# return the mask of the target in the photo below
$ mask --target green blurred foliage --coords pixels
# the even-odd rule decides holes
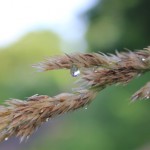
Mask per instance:
[[[116,0],[98,0],[96,6],[87,12],[86,17],[89,21],[89,25],[88,30],[86,36],[89,46],[90,50],[99,51],[108,51],[112,50],[112,51],[116,49],[121,50],[124,48],[135,49],[140,49],[149,45],[150,37],[150,20],[149,16],[150,10],[150,1],[146,0],[128,0],[124,1]]]
[[[1,72],[0,75],[0,100],[4,100],[10,98],[17,98],[24,99],[28,96],[30,96],[37,93],[40,94],[49,94],[53,95],[57,92],[59,92],[59,89],[64,86],[64,84],[68,85],[69,78],[64,71],[59,72],[53,71],[51,73],[47,72],[42,74],[36,71],[36,69],[32,68],[32,64],[34,64],[40,61],[43,61],[45,57],[57,55],[62,53],[60,50],[60,40],[58,36],[51,32],[45,31],[40,31],[38,32],[33,32],[26,35],[19,41],[8,47],[1,49],[0,50],[0,62],[1,60],[0,67]],[[58,75],[61,73],[61,76]],[[65,78],[68,77],[68,80]]]

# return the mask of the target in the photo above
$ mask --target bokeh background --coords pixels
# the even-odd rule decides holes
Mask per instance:
[[[61,92],[66,92],[70,90],[73,85],[74,80],[70,75],[69,71],[65,70],[42,73],[38,73],[31,65],[40,61],[45,57],[66,53],[79,52],[98,52],[98,51],[115,53],[115,50],[121,51],[125,48],[132,50],[146,48],[150,43],[150,1],[146,0],[128,0],[124,1],[116,0],[65,0],[61,1],[57,0],[54,2],[51,0],[8,0],[0,1],[0,3],[0,68],[0,102],[2,104],[6,100],[10,98],[16,98],[25,100],[28,97],[35,94],[45,94],[53,96]],[[111,86],[100,92],[88,109],[81,109],[53,119],[41,126],[37,132],[33,134],[29,140],[20,144],[19,139],[13,137],[6,141],[0,143],[0,150],[74,150],[139,150],[150,150],[150,100],[145,100],[130,104],[130,96],[143,85],[148,81],[150,74],[148,73],[137,78],[126,86]]]

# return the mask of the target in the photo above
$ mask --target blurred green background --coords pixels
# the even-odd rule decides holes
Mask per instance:
[[[71,150],[124,150],[150,150],[150,120],[149,116],[150,112],[150,101],[138,101],[135,103],[130,104],[130,96],[148,81],[150,73],[148,73],[143,76],[137,78],[126,86],[111,86],[100,92],[93,102],[93,103],[88,106],[88,109],[81,109],[71,113],[53,119],[46,123],[25,143],[19,144],[19,140],[15,138],[12,138],[7,141],[0,144],[0,149],[3,150]],[[7,99],[11,98],[26,99],[26,97],[36,94],[45,94],[53,96],[61,92],[70,91],[74,81],[67,70],[42,73],[37,73],[36,70],[31,67],[31,65],[40,61],[45,57],[54,55],[63,54],[61,50],[61,38],[56,33],[49,31],[36,31],[27,34],[18,41],[4,48],[0,48],[0,99],[1,104]],[[149,15],[150,11],[150,1],[146,0],[128,0],[124,1],[116,0],[100,0],[93,7],[82,15],[83,18],[87,24],[87,30],[85,37],[88,46],[87,51],[91,52],[93,51],[98,52],[98,51],[114,53],[116,49],[120,51],[124,48],[132,49],[140,49],[148,46],[150,39],[150,19]],[[75,50],[73,46],[71,50]]]

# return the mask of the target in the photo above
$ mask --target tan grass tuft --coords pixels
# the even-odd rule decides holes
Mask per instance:
[[[150,71],[150,47],[142,50],[131,52],[132,51],[124,52],[116,52],[116,55],[112,54],[94,53],[88,53],[84,54],[80,53],[61,56],[50,57],[44,61],[32,66],[42,71],[52,70],[57,69],[71,69],[71,76],[76,77],[80,72],[80,78],[78,81],[80,86],[74,91],[71,93],[64,93],[51,97],[44,95],[34,95],[26,99],[25,101],[16,99],[7,100],[3,106],[0,106],[0,141],[6,140],[12,136],[19,136],[21,141],[28,138],[42,123],[50,119],[67,112],[73,111],[82,107],[88,104],[93,100],[97,93],[105,88],[110,85],[115,84],[126,84],[134,78],[134,77],[144,73]],[[131,97],[133,101],[140,98],[143,99],[150,99],[150,81],[148,83]]]

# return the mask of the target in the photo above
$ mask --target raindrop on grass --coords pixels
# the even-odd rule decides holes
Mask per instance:
[[[88,109],[87,106],[83,109],[87,110]]]
[[[73,64],[70,70],[70,74],[74,77],[78,77],[76,76],[80,75],[80,71],[77,66]]]
[[[49,118],[46,118],[46,122],[50,121],[49,120]]]
[[[142,57],[142,61],[145,61],[147,59],[143,58]]]
[[[43,108],[40,112],[41,113],[43,113],[44,112]]]

